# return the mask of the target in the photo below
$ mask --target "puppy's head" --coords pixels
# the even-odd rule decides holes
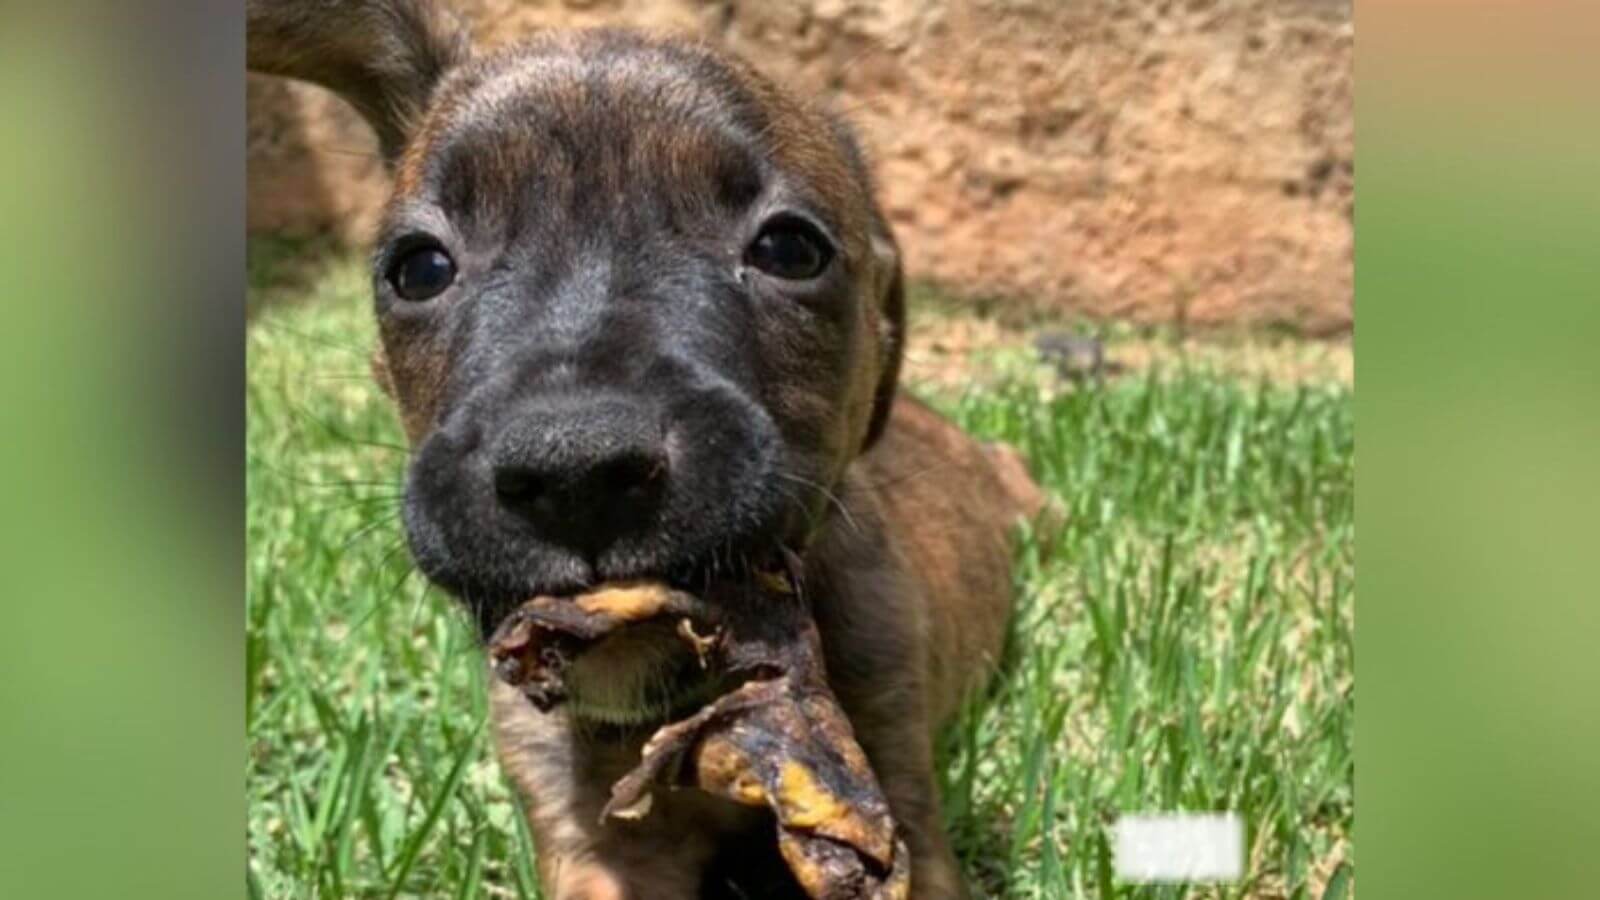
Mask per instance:
[[[838,122],[743,66],[695,43],[613,31],[556,34],[507,51],[474,58],[436,10],[418,2],[343,3],[367,11],[316,52],[341,57],[312,72],[299,54],[273,52],[298,25],[251,7],[251,64],[313,79],[344,93],[373,122],[394,165],[394,191],[376,241],[373,278],[385,373],[413,446],[405,517],[414,556],[428,576],[465,600],[487,628],[525,598],[618,579],[656,577],[688,587],[802,543],[830,509],[830,492],[848,463],[875,439],[889,411],[898,365],[903,306],[896,249],[872,198],[869,176],[855,143]]]

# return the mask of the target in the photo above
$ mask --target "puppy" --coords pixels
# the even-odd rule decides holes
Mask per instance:
[[[895,388],[904,339],[904,297],[897,245],[877,205],[864,155],[843,122],[701,43],[610,30],[542,35],[521,47],[476,55],[448,12],[422,0],[250,0],[249,67],[322,84],[348,99],[374,127],[394,180],[374,252],[374,302],[382,339],[376,374],[397,403],[412,449],[404,514],[410,546],[423,572],[466,604],[485,633],[524,599],[626,579],[657,578],[693,591],[795,552],[822,637],[828,677],[877,773],[912,853],[912,896],[929,900],[968,896],[940,822],[932,750],[934,731],[993,670],[1011,606],[1009,526],[1040,508],[1040,494],[1013,451],[980,445]],[[672,635],[637,628],[594,649],[570,671],[571,702],[545,715],[502,684],[492,697],[498,754],[525,801],[547,898],[800,897],[774,848],[769,814],[690,791],[669,792],[642,821],[599,823],[610,784],[638,761],[643,738],[709,699],[697,665]]]

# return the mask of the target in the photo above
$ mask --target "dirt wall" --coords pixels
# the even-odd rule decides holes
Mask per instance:
[[[1090,316],[1203,325],[1274,324],[1313,334],[1347,332],[1353,320],[1353,30],[1348,0],[802,0],[740,3],[697,0],[455,0],[483,45],[501,43],[543,27],[623,23],[706,34],[807,93],[832,97],[859,127],[876,159],[883,201],[905,246],[909,274],[966,294]],[[252,231],[327,232],[360,242],[371,228],[386,180],[370,133],[346,106],[316,89],[253,77],[248,87],[248,225]]]

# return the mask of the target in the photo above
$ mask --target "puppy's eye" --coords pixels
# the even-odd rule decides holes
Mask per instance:
[[[824,271],[833,258],[833,250],[826,238],[810,225],[796,220],[780,220],[765,227],[746,250],[746,263],[772,276],[787,280],[804,280],[816,277]]]
[[[438,246],[426,245],[410,249],[398,256],[389,268],[388,279],[400,297],[410,301],[425,301],[442,293],[454,280],[456,273],[454,261]]]

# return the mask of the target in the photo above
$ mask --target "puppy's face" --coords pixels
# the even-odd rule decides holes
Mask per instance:
[[[858,153],[841,127],[746,70],[693,45],[603,32],[566,36],[453,68],[432,91],[404,149],[375,251],[374,282],[385,372],[413,445],[404,516],[414,556],[426,575],[466,601],[486,629],[530,595],[564,593],[604,581],[652,576],[696,590],[711,578],[770,560],[781,544],[797,548],[829,509],[829,490],[883,424],[897,369],[901,303],[897,262]]]

